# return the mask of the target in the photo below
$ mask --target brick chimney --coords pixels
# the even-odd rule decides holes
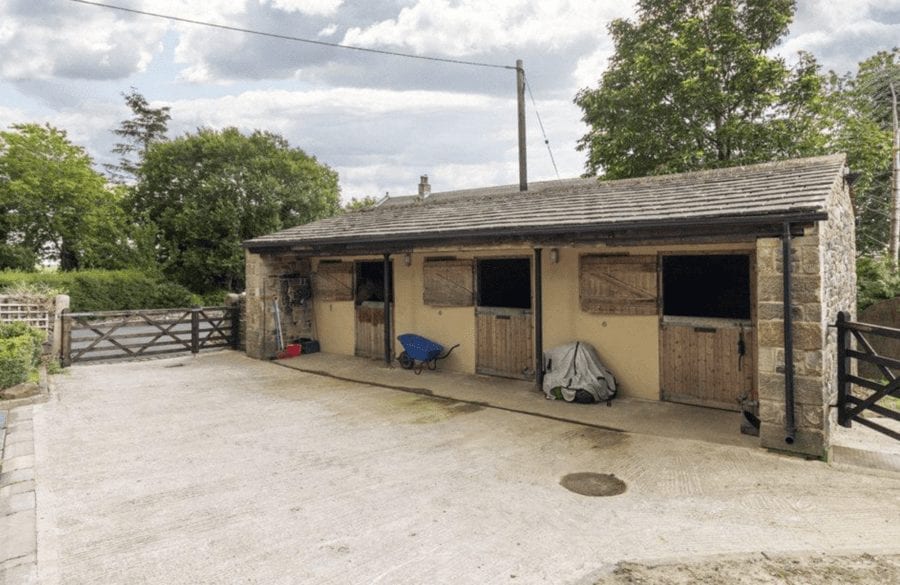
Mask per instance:
[[[423,174],[420,178],[420,182],[418,185],[418,193],[419,197],[425,198],[429,196],[431,192],[431,187],[428,182],[428,176]]]

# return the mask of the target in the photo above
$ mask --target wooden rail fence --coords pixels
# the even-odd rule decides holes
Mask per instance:
[[[202,350],[215,348],[238,347],[240,313],[238,306],[230,307],[221,306],[172,309],[63,313],[62,324],[63,333],[61,360],[64,367],[79,362],[133,359],[185,352],[196,354]]]

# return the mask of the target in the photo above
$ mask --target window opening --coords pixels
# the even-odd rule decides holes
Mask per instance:
[[[749,255],[685,255],[685,256],[662,256],[663,288],[663,314],[669,316],[706,317],[710,318],[751,319],[750,278]]]
[[[356,281],[355,302],[358,305],[364,302],[384,302],[384,263],[381,261],[356,262]],[[393,302],[393,282],[390,282],[389,298],[389,302]]]
[[[514,259],[482,259],[477,261],[478,305],[484,307],[512,308],[531,309],[531,263],[529,258],[516,258]]]

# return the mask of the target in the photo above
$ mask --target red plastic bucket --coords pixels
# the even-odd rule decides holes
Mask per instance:
[[[288,344],[282,352],[278,354],[278,358],[281,359],[295,357],[299,356],[301,353],[301,344]]]

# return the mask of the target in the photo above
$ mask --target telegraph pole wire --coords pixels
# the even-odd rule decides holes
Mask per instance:
[[[553,153],[543,123],[536,105],[536,102],[531,87],[526,78],[525,83],[534,108],[535,113],[549,156],[557,178],[560,179],[560,177]]]
[[[139,10],[92,0],[68,0],[74,3],[188,24],[296,42],[381,55],[468,66],[517,71],[517,92],[519,127],[519,148],[520,190],[527,191],[527,161],[525,147],[525,115],[524,92],[527,87],[535,112],[557,179],[559,179],[559,173],[530,85],[527,81],[522,61],[518,60],[515,66],[413,54],[344,44],[280,34],[180,17],[172,15]]]
[[[88,0],[68,0],[75,3],[114,10],[177,22],[231,31],[284,40],[369,53],[414,59],[478,67],[512,70],[517,70],[514,66],[421,55],[349,45],[274,33],[191,19],[170,15],[139,10],[116,5]]]

